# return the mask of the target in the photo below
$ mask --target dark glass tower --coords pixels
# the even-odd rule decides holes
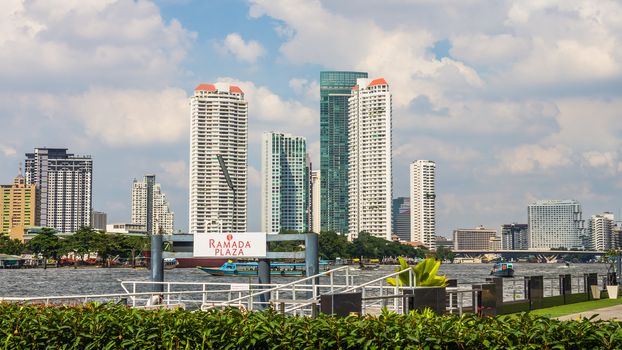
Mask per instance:
[[[326,71],[320,73],[320,105],[321,149],[320,162],[321,174],[320,178],[321,194],[321,231],[331,230],[344,234],[348,232],[348,99],[351,94],[351,89],[356,83],[356,78],[367,78],[369,74],[361,72]]]

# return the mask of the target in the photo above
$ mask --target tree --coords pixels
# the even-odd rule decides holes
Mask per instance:
[[[51,257],[57,260],[61,247],[60,239],[56,235],[54,230],[50,228],[43,228],[35,237],[28,242],[28,246],[31,251],[36,254],[40,254],[44,259],[44,269],[47,268],[47,260]]]
[[[124,236],[123,242],[123,246],[125,251],[130,253],[130,257],[132,262],[132,266],[134,269],[136,265],[135,260],[137,251],[138,252],[145,250],[149,248],[150,244],[149,240],[147,236]]]
[[[455,258],[455,253],[449,248],[444,246],[440,246],[436,248],[435,257],[437,260],[444,261],[449,261],[453,263],[453,262]]]
[[[84,261],[84,256],[96,250],[96,247],[100,240],[100,233],[96,231],[89,227],[83,227],[77,231],[72,235],[63,240],[63,245],[64,249],[68,252],[73,252],[75,256],[79,256],[81,261]],[[77,265],[77,259],[76,262]]]
[[[26,245],[17,239],[12,239],[7,235],[0,235],[0,253],[4,254],[15,255],[20,255],[24,253],[26,249]]]
[[[97,254],[108,267],[111,267],[111,264],[114,257],[121,256],[125,251],[127,254],[127,249],[124,249],[124,236],[118,233],[108,234],[102,232],[97,234],[97,239],[95,247]]]
[[[348,257],[348,247],[350,244],[347,240],[346,236],[338,234],[333,231],[325,231],[320,234],[318,238],[319,252],[320,257],[326,259],[332,260],[338,257]]]

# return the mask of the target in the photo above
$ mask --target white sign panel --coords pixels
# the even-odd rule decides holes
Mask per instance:
[[[230,285],[230,291],[249,291],[250,289],[249,285],[248,284],[232,283]]]
[[[266,232],[248,232],[246,233],[216,233],[194,234],[193,253],[194,257],[232,258],[257,258],[266,257]]]

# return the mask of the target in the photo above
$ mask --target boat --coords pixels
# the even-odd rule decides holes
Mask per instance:
[[[221,267],[197,267],[197,268],[214,276],[258,276],[258,262],[246,262],[248,263],[233,262],[229,261],[224,263]],[[273,275],[288,277],[301,277],[305,276],[305,263],[270,263],[271,271],[269,272]]]
[[[166,270],[170,270],[176,268],[179,263],[178,263],[177,259],[173,258],[164,258],[163,261],[164,269]]]
[[[490,273],[491,275],[499,277],[513,277],[514,275],[513,263],[503,262],[499,262],[494,264],[493,268]]]
[[[361,261],[359,261],[359,267],[358,269],[362,271],[372,271],[379,270],[380,268],[380,264],[378,263],[366,264]]]

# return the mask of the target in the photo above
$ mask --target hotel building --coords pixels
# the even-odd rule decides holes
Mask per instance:
[[[382,78],[372,80],[359,78],[356,85],[352,88],[352,95],[349,99],[348,145],[349,159],[348,185],[349,189],[349,234],[352,239],[356,238],[360,232],[364,231],[374,236],[391,240],[392,170],[392,97],[387,82]]]
[[[238,86],[226,84],[200,84],[194,89],[194,94],[190,99],[191,117],[190,130],[190,174],[189,227],[191,233],[224,232],[247,232],[247,174],[248,140],[248,105],[243,92]],[[221,156],[229,175],[229,180],[225,174],[217,156]]]

